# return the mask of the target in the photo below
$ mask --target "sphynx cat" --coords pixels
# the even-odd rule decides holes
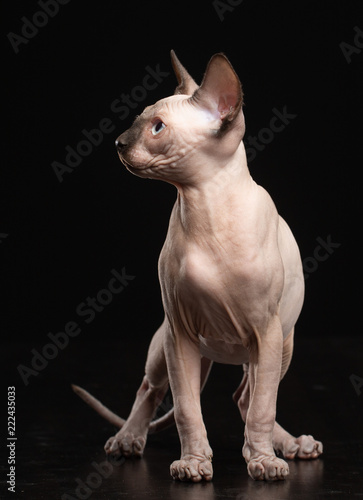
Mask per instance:
[[[243,142],[245,124],[242,110],[243,98],[241,83],[227,58],[222,54],[215,54],[208,64],[201,86],[196,84],[172,51],[172,63],[178,82],[175,94],[146,108],[129,129],[118,137],[116,144],[120,160],[132,174],[145,178],[160,179],[175,185],[178,193],[171,216],[167,236],[159,258],[159,274],[165,318],[152,339],[147,357],[145,374],[130,415],[126,422],[112,413],[82,389],[74,386],[74,390],[106,418],[122,429],[105,444],[106,454],[118,456],[142,456],[148,433],[163,428],[175,419],[181,443],[181,457],[169,466],[173,479],[196,482],[213,479],[212,452],[201,413],[200,396],[213,362],[241,365],[244,371],[242,382],[233,396],[245,424],[245,439],[242,452],[247,464],[248,473],[255,480],[284,480],[289,472],[288,463],[275,455],[275,450],[287,458],[316,459],[322,452],[322,444],[311,436],[303,435],[296,438],[284,430],[275,420],[278,387],[289,366],[293,349],[294,326],[302,308],[304,293],[304,279],[298,246],[288,225],[279,215],[269,194],[253,180],[249,172]],[[170,384],[175,408],[157,421],[151,422]]]

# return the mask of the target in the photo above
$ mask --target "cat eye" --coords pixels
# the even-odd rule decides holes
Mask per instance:
[[[161,120],[157,120],[153,125],[151,131],[154,136],[160,133],[166,126]]]

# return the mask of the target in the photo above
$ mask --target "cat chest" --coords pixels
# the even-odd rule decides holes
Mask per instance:
[[[172,308],[182,320],[185,326],[191,333],[200,335],[205,339],[212,339],[239,344],[249,335],[250,329],[246,315],[248,306],[243,299],[243,276],[239,275],[237,268],[232,273],[230,268],[213,259],[209,259],[199,254],[186,256],[182,261],[177,274],[173,280]]]

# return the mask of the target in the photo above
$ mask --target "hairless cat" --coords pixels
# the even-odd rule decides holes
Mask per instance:
[[[211,58],[200,86],[196,84],[172,51],[172,63],[178,82],[174,95],[161,100],[146,108],[129,129],[118,137],[116,144],[120,160],[130,172],[141,177],[163,180],[177,186],[177,197],[171,216],[166,239],[159,258],[159,275],[165,319],[152,338],[147,358],[144,377],[131,412],[126,421],[114,414],[80,387],[73,386],[74,390],[101,414],[120,429],[105,445],[106,454],[118,456],[142,456],[148,433],[160,430],[175,420],[181,443],[181,457],[169,466],[173,479],[196,482],[213,479],[212,452],[201,413],[200,394],[214,362],[243,365],[243,380],[233,396],[245,425],[245,438],[242,452],[247,464],[248,473],[255,480],[284,480],[290,471],[287,462],[274,454],[275,450],[287,458],[316,459],[322,452],[322,444],[309,435],[293,437],[275,421],[278,385],[289,367],[293,349],[294,326],[302,308],[304,293],[304,281],[300,253],[293,235],[286,222],[279,215],[269,194],[251,178],[247,163],[243,139],[245,128],[242,86],[226,55],[216,54]],[[170,385],[175,407],[161,419],[152,420]]]

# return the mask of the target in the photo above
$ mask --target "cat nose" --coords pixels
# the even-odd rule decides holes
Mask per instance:
[[[126,145],[124,144],[118,139],[116,139],[115,144],[117,150],[119,151],[123,150],[121,149]]]
[[[125,138],[122,138],[122,135],[116,139],[115,144],[118,151],[120,151],[125,148],[126,145],[127,147],[127,141],[126,143]]]

